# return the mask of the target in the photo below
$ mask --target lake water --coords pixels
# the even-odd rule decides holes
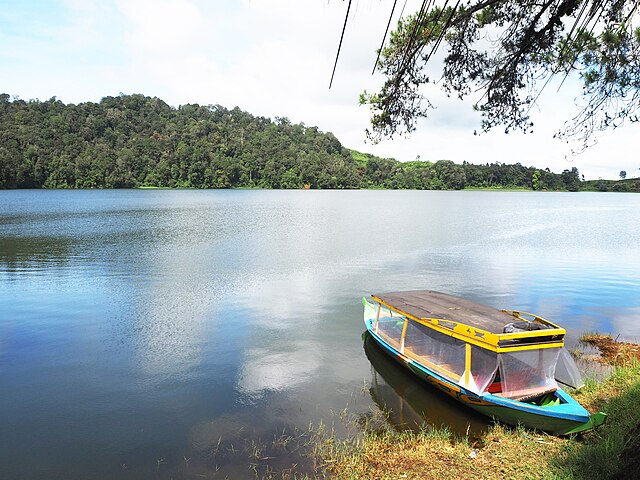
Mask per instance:
[[[462,296],[497,307],[531,311],[567,327],[569,343],[574,343],[582,332],[595,330],[640,339],[640,194],[393,191],[221,191],[127,190],[123,191],[0,191],[0,479],[164,478],[241,478],[298,463],[303,472],[305,457],[283,444],[321,421],[345,434],[344,412],[366,419],[384,406],[396,428],[409,428],[415,423],[446,424],[455,431],[484,429],[487,421],[414,380],[363,338],[361,296],[392,290],[428,288]]]

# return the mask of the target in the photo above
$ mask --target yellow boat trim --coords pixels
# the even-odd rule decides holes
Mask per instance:
[[[465,349],[465,370],[464,374],[465,378],[465,385],[467,386],[469,385],[471,368],[471,359],[472,351],[471,344],[467,343],[466,342]]]
[[[402,353],[404,353],[405,339],[407,329],[409,320],[406,317],[404,320],[403,328],[401,336],[400,351]]]
[[[499,353],[563,347],[566,330],[540,317],[529,314],[543,321],[548,325],[554,327],[550,329],[506,334],[496,334],[451,320],[430,318],[419,318],[398,309],[372,294],[372,299],[378,303],[399,314],[439,332],[470,344]],[[532,345],[522,345],[500,346],[498,342],[507,340],[530,339],[534,341],[539,337],[557,336],[562,335],[562,340],[551,343],[536,343]],[[515,312],[514,317],[525,320],[521,315],[526,312]],[[445,324],[452,324],[452,328]],[[504,311],[510,314],[511,311]]]

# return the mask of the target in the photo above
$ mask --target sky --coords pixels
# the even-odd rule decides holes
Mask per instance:
[[[436,108],[412,134],[374,144],[366,140],[365,130],[369,125],[369,107],[357,105],[361,91],[376,92],[384,81],[381,75],[371,73],[393,4],[392,0],[353,0],[332,89],[329,84],[348,3],[342,0],[20,0],[0,0],[0,92],[26,100],[56,97],[65,103],[96,102],[106,96],[137,93],[158,97],[175,107],[186,103],[219,104],[228,108],[238,107],[256,116],[282,117],[335,134],[345,147],[402,161],[451,159],[457,163],[515,162],[559,172],[575,167],[588,179],[616,179],[623,169],[631,177],[640,176],[640,160],[633,149],[640,126],[633,124],[596,135],[597,143],[580,155],[573,155],[571,146],[553,138],[553,133],[577,113],[575,98],[581,91],[578,81],[568,80],[559,91],[551,83],[532,112],[534,134],[511,133],[505,136],[503,128],[474,137],[473,131],[480,128],[481,117],[470,108],[479,97],[463,101],[447,98],[435,84],[424,91]],[[404,15],[418,10],[419,0],[407,0]],[[394,22],[404,4],[399,0]]]

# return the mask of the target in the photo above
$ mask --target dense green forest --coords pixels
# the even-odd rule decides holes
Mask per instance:
[[[100,103],[65,104],[57,99],[23,101],[2,93],[0,97],[0,188],[125,188],[146,186],[196,188],[362,188],[461,189],[466,187],[493,188],[530,188],[536,190],[613,190],[620,182],[594,184],[582,181],[576,167],[559,174],[531,167],[498,163],[475,165],[465,162],[461,166],[449,160],[400,162],[349,150],[332,134],[301,124],[293,124],[286,118],[271,119],[252,115],[237,108],[230,110],[218,105],[203,106],[190,104],[174,108],[159,99],[138,95],[124,95],[103,98]],[[639,190],[640,186],[632,181],[622,182],[627,190]]]

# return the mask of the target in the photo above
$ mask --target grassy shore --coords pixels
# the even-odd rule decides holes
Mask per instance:
[[[471,477],[492,479],[513,478],[583,479],[604,478],[636,478],[640,462],[640,365],[637,348],[616,341],[610,337],[590,335],[591,343],[597,347],[618,343],[618,348],[613,356],[605,354],[600,359],[615,365],[610,377],[599,383],[592,381],[571,395],[591,412],[604,411],[608,416],[605,424],[594,431],[571,437],[556,437],[538,432],[496,424],[480,439],[473,442],[466,438],[456,438],[445,430],[433,430],[419,432],[398,432],[388,427],[365,428],[361,435],[340,441],[324,436],[317,451],[318,463],[327,475],[341,479],[440,479]]]
[[[514,187],[496,186],[491,187],[465,187],[464,190],[469,191],[495,191],[516,192],[530,192],[535,191],[531,188],[525,187]]]

